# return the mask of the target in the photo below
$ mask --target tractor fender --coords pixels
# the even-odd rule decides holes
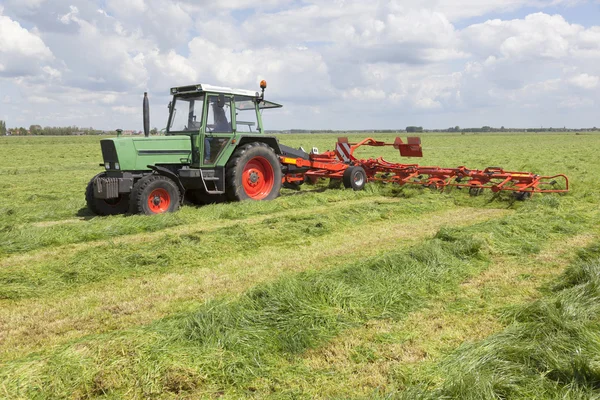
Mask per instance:
[[[238,142],[238,146],[242,146],[249,143],[253,143],[258,142],[265,143],[273,149],[277,155],[281,155],[281,151],[278,140],[273,136],[259,136],[254,135],[250,136],[240,136]]]
[[[181,198],[183,201],[183,197],[186,191],[185,188],[182,183],[177,174],[173,172],[167,168],[159,166],[153,165],[148,165],[147,167],[156,173],[167,177],[173,180],[177,185],[181,193]]]

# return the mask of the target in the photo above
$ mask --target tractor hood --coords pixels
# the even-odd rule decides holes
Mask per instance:
[[[138,171],[149,170],[148,165],[165,164],[191,164],[192,148],[190,136],[180,135],[172,136],[146,137],[122,137],[105,139],[101,140],[101,147],[105,168],[109,170],[132,171]]]

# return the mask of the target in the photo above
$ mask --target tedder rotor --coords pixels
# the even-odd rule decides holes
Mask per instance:
[[[202,84],[171,88],[173,98],[169,105],[169,117],[165,136],[149,136],[149,107],[146,93],[143,100],[144,137],[122,136],[101,140],[104,171],[93,177],[86,188],[86,199],[89,210],[99,215],[108,215],[128,213],[157,214],[177,210],[185,198],[197,205],[223,201],[254,200],[270,200],[277,197],[282,186],[296,189],[305,182],[325,178],[342,183],[347,188],[362,190],[367,182],[375,181],[405,185],[419,185],[439,189],[451,187],[468,188],[471,195],[477,195],[484,190],[513,192],[518,199],[525,199],[536,193],[561,193],[570,190],[566,175],[542,176],[528,172],[507,171],[496,167],[477,170],[464,167],[446,168],[389,162],[381,158],[358,159],[353,153],[361,146],[393,146],[404,157],[423,157],[420,137],[409,137],[405,144],[399,137],[391,144],[370,138],[351,144],[346,138],[339,138],[334,150],[319,154],[315,148],[309,153],[280,144],[277,138],[264,133],[261,115],[263,109],[279,108],[283,106],[264,99],[266,81],[260,81],[261,93]]]

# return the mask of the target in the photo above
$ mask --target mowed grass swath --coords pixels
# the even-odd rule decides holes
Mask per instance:
[[[470,196],[467,190],[443,190],[371,183],[362,191],[329,189],[326,180],[297,191],[283,189],[280,197],[272,201],[214,204],[200,207],[186,204],[174,214],[95,217],[86,210],[83,192],[90,177],[102,170],[98,165],[102,158],[97,137],[2,137],[0,235],[0,398],[106,398],[289,397],[485,397],[596,397],[594,332],[593,281],[596,252],[589,244],[597,241],[600,197],[598,186],[600,134],[437,135],[423,134],[423,164],[484,169],[490,165],[548,175],[567,173],[571,182],[570,194],[535,195],[523,203],[504,193]],[[280,135],[279,140],[288,146],[333,150],[336,135]],[[391,161],[400,161],[394,148],[359,148],[359,158],[382,156]],[[376,135],[374,139],[390,142],[396,135]],[[539,332],[554,332],[542,342]],[[363,136],[350,135],[349,141],[358,142]],[[568,275],[559,275],[570,262]],[[549,328],[558,319],[565,323]]]

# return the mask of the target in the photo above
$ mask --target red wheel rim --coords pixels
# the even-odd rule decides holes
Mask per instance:
[[[242,183],[244,190],[249,197],[255,200],[260,200],[266,198],[270,193],[274,185],[274,173],[273,168],[267,159],[263,157],[254,157],[245,164],[242,176]]]
[[[167,190],[160,188],[154,190],[149,194],[148,199],[148,206],[151,212],[156,213],[162,213],[166,212],[169,208],[171,201],[170,196]]]

